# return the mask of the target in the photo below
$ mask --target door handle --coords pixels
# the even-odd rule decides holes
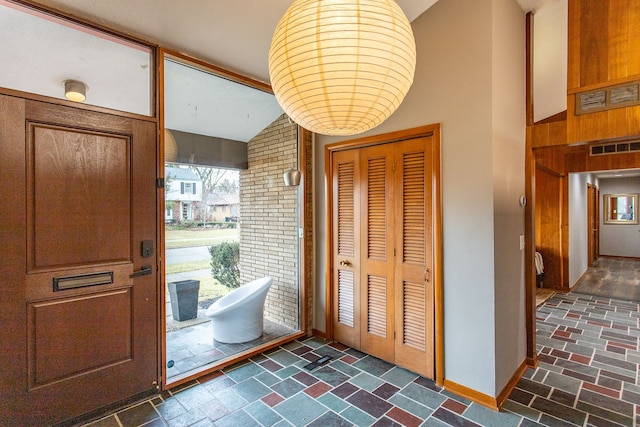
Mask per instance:
[[[141,276],[148,275],[152,274],[152,267],[149,265],[145,266],[142,266],[141,270],[135,271],[128,277],[133,278]]]
[[[346,260],[342,260],[341,262],[340,260],[340,266],[344,266],[343,267],[351,265],[350,264],[350,262]]]

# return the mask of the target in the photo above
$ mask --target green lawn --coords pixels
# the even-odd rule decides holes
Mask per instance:
[[[165,235],[165,248],[180,248],[198,246],[209,246],[220,243],[224,241],[237,241],[239,237],[238,233],[238,229],[201,229],[196,230],[166,230]]]
[[[229,290],[226,286],[219,284],[210,274],[205,276],[194,279],[200,281],[200,284],[198,298],[199,300],[203,300],[211,298],[218,296],[222,296],[227,294]]]
[[[167,275],[171,274],[187,272],[211,268],[210,260],[201,260],[199,261],[193,261],[184,263],[167,265],[166,268],[166,273]]]

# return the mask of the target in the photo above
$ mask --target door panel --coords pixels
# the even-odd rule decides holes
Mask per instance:
[[[333,292],[333,311],[334,337],[337,341],[356,348],[360,347],[360,324],[359,320],[360,306],[360,277],[359,270],[360,236],[359,222],[360,216],[360,207],[355,198],[359,191],[359,175],[358,153],[354,151],[335,153],[333,160],[333,170],[332,185],[335,201],[333,208],[334,225],[333,230],[333,275],[337,292]]]
[[[130,157],[130,143],[127,137],[84,131],[29,122],[27,199],[29,204],[28,229],[30,238],[28,240],[31,269],[38,269],[125,260],[130,259],[130,223],[129,214],[131,206]],[[60,239],[59,224],[73,224],[65,229],[65,239]],[[88,235],[100,242],[98,246]]]
[[[393,235],[389,228],[393,221],[394,187],[389,181],[393,175],[393,144],[384,144],[376,146],[360,149],[360,190],[361,220],[358,227],[362,230],[360,265],[361,283],[361,316],[360,321],[364,328],[361,332],[361,350],[386,360],[394,361],[394,320],[393,257],[393,245],[389,245],[389,240]]]
[[[13,166],[0,172],[0,188],[10,199],[12,209],[2,208],[2,215],[15,229],[3,234],[0,257],[12,260],[2,267],[1,286],[9,292],[0,304],[5,327],[0,333],[0,339],[12,352],[0,354],[0,366],[10,366],[9,372],[0,372],[2,392],[10,395],[0,398],[1,425],[51,425],[140,394],[154,391],[158,380],[158,358],[156,257],[142,258],[139,248],[141,240],[156,240],[156,168],[155,123],[10,97],[1,96],[0,101],[0,153]],[[133,279],[130,275],[144,265],[152,265],[151,274]]]
[[[427,138],[420,138],[396,144],[396,177],[397,187],[401,189],[400,199],[402,212],[396,216],[395,225],[396,230],[395,245],[399,252],[396,257],[395,266],[396,306],[399,312],[396,318],[396,332],[398,337],[395,342],[396,363],[429,378],[434,378],[434,325],[433,286],[430,280],[430,274],[433,269],[432,262],[432,197],[431,178],[432,174],[431,153],[432,142]]]

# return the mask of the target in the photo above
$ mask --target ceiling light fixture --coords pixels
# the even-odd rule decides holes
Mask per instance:
[[[74,102],[84,102],[86,98],[86,94],[87,88],[86,84],[80,81],[74,80],[64,80],[65,97]]]
[[[296,123],[315,133],[330,135],[352,135],[364,132],[379,125],[397,109],[413,82],[416,59],[415,41],[409,21],[399,6],[392,0],[295,0],[276,27],[269,52],[269,69],[272,87],[276,98],[284,110]]]

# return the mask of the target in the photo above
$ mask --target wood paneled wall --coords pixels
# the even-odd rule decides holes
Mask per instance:
[[[640,4],[640,0],[569,0],[569,28],[567,122],[567,142],[571,143],[629,137],[640,134],[640,105],[619,108],[576,115],[576,97],[579,92],[596,89],[640,79]]]

